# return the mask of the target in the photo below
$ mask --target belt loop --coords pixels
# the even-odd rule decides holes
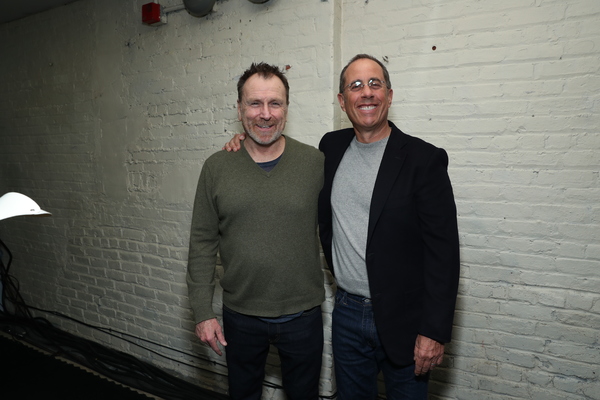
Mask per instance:
[[[340,300],[345,303],[347,302],[349,295],[349,293],[344,290],[340,287],[338,285],[337,290],[340,295]]]

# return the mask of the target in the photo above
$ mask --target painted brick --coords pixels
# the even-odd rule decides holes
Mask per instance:
[[[183,11],[171,14],[167,25],[157,28],[140,25],[138,5],[109,0],[108,7],[84,0],[0,27],[3,52],[0,68],[5,78],[0,84],[0,190],[25,192],[54,213],[52,218],[2,220],[0,233],[15,255],[15,271],[27,301],[96,323],[103,323],[139,336],[167,340],[175,348],[192,348],[207,353],[194,338],[185,278],[191,204],[201,164],[240,128],[235,110],[237,76],[253,60],[290,66],[291,105],[287,134],[315,146],[324,132],[349,123],[337,110],[336,93],[338,68],[359,51],[386,58],[396,93],[390,115],[402,130],[448,150],[459,215],[462,267],[453,342],[447,345],[447,364],[432,375],[431,393],[442,399],[600,399],[598,376],[590,373],[597,364],[600,319],[599,236],[599,188],[600,138],[598,114],[599,2],[592,0],[569,1],[511,0],[438,2],[321,1],[269,2],[261,6],[247,2],[218,2],[211,16],[196,20]],[[203,386],[225,392],[224,376],[187,368],[68,321],[50,318],[58,326],[135,354]],[[334,394],[330,348],[326,346],[320,394]],[[267,380],[279,383],[278,362],[272,353]],[[331,299],[324,304],[325,337],[330,338]],[[263,398],[283,399],[281,390],[269,389]],[[331,275],[324,282],[330,294]],[[221,305],[217,289],[215,309]]]

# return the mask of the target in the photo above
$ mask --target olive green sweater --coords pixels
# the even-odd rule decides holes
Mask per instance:
[[[224,274],[220,282],[223,289],[223,304],[232,310],[243,314],[266,317],[276,317],[309,309],[321,304],[324,300],[324,281],[320,261],[317,233],[317,199],[323,183],[323,155],[315,148],[286,137],[285,150],[279,162],[271,172],[265,172],[256,164],[244,148],[234,154],[222,150],[208,158],[202,169],[197,188],[191,227],[187,279],[189,296],[196,323],[215,317],[212,306],[215,283],[215,269],[218,251],[220,253]]]

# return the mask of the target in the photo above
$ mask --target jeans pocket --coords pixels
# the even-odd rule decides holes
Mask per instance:
[[[346,297],[344,292],[338,289],[336,292],[335,297],[335,305],[342,305],[346,306],[347,304],[347,297]]]

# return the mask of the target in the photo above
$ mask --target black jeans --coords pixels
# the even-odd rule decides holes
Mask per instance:
[[[232,400],[260,400],[265,372],[265,366],[270,344],[276,347],[280,356],[283,386],[286,394],[290,400],[317,400],[323,348],[323,328],[321,307],[319,306],[305,312],[299,317],[285,323],[269,323],[258,318],[237,313],[224,307],[223,314],[224,335],[228,344],[225,350],[229,373],[229,394]]]

